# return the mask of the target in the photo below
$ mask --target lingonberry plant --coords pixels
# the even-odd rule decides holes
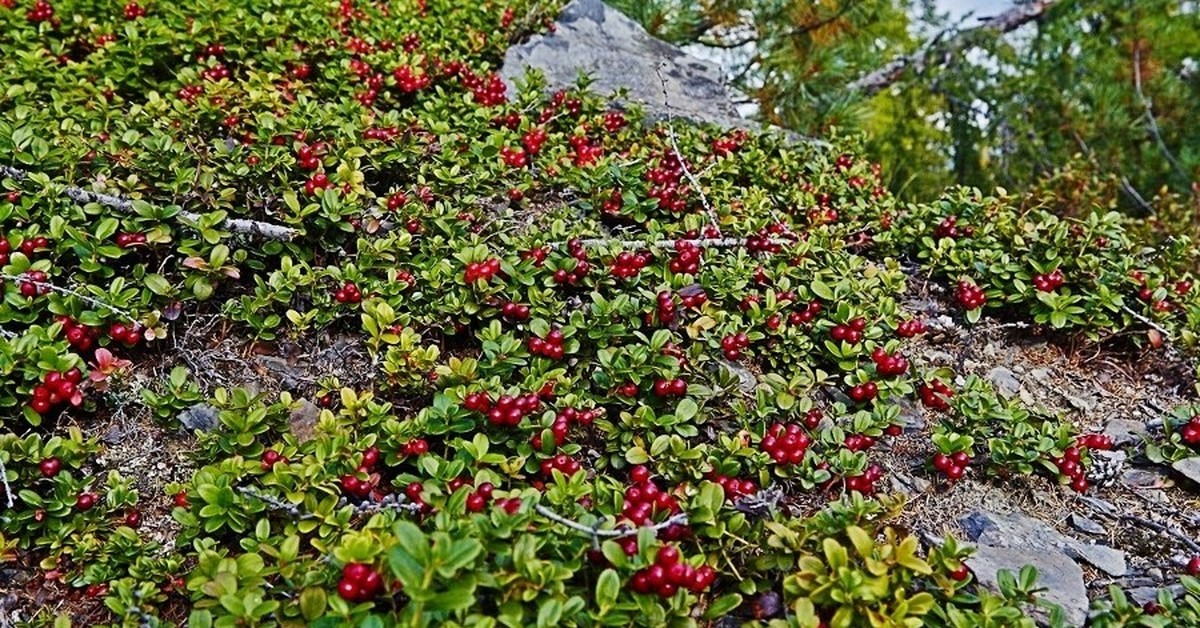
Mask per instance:
[[[969,323],[988,313],[1101,335],[1150,330],[1152,341],[1192,349],[1200,308],[1191,286],[1189,242],[1159,251],[1138,246],[1113,215],[1064,220],[961,189],[930,205],[899,206],[883,189],[878,168],[848,152],[794,144],[777,135],[654,122],[581,87],[548,93],[537,75],[510,89],[495,72],[508,44],[548,25],[560,2],[412,0],[382,3],[218,2],[199,8],[157,3],[104,6],[73,0],[0,3],[0,290],[0,397],[5,514],[2,541],[50,581],[84,592],[91,624],[348,624],[665,625],[735,618],[845,627],[885,616],[896,625],[973,625],[1020,616],[1021,586],[987,594],[970,581],[967,552],[950,539],[930,547],[888,525],[897,513],[879,445],[911,435],[944,478],[1040,472],[1085,493],[1088,452],[1108,445],[1059,419],[998,398],[985,382],[926,365],[914,350],[928,331],[925,314],[901,306],[913,263],[948,286]],[[199,411],[209,420],[191,450],[195,471],[160,495],[139,494],[122,475],[102,473],[101,446],[75,429],[138,405],[165,427]],[[242,342],[228,362],[268,356],[288,343],[345,368],[337,377],[262,377],[264,386],[233,386],[187,351]],[[169,545],[144,535],[148,498],[171,512],[178,533]],[[907,436],[898,405],[919,400],[937,424]]]

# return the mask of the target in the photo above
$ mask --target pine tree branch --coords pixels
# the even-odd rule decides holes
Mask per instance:
[[[1183,179],[1187,180],[1189,177],[1172,152],[1167,146],[1162,136],[1154,114],[1151,100],[1144,93],[1141,69],[1141,53],[1140,46],[1136,44],[1133,47],[1133,72],[1135,92],[1144,109],[1144,114],[1150,134],[1169,163]]]
[[[910,69],[919,74],[932,64],[947,57],[946,53],[965,45],[968,37],[980,32],[993,31],[1002,34],[1010,32],[1032,21],[1039,20],[1058,0],[1035,0],[1029,3],[1016,6],[995,16],[984,19],[981,25],[961,30],[949,36],[946,32],[941,33],[928,44],[915,53],[898,57],[882,67],[855,80],[846,87],[849,91],[872,95],[896,83]]]
[[[91,305],[114,313],[135,324],[140,323],[131,313],[127,311],[100,300],[67,288],[61,287],[47,282],[37,281],[24,276],[17,276],[6,274],[0,274],[0,279],[30,284],[36,287],[75,297]]]
[[[594,526],[588,526],[562,516],[543,505],[538,504],[534,507],[536,512],[550,520],[580,532],[590,535],[593,539],[606,538],[618,539],[637,535],[641,528],[632,528],[608,530],[598,529],[599,522]],[[688,517],[686,513],[679,513],[663,521],[647,527],[657,532],[673,525],[683,525],[688,523]]]
[[[293,228],[253,220],[230,218],[222,222],[221,227],[232,232],[252,235],[271,240],[290,240],[299,233]],[[124,213],[134,213],[133,201],[121,197],[89,191],[73,185],[67,185],[62,192],[69,198],[79,204],[97,203]],[[0,177],[8,177],[19,181],[27,178],[30,173],[18,168],[0,165]],[[195,224],[202,220],[202,215],[182,210],[178,216],[188,223]]]

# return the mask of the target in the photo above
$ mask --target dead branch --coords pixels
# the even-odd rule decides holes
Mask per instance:
[[[264,239],[279,240],[290,240],[299,233],[293,228],[253,220],[230,218],[222,222],[221,227],[232,232],[253,235]],[[69,184],[63,190],[64,195],[79,204],[97,203],[124,213],[133,213],[134,209],[132,200],[112,195],[90,191]],[[0,176],[8,177],[17,180],[25,180],[31,173],[18,168],[0,165]],[[188,223],[193,225],[201,220],[202,215],[182,210],[178,216]]]
[[[910,68],[918,74],[922,72],[937,59],[944,59],[948,52],[966,45],[968,36],[985,31],[994,31],[1001,34],[1010,32],[1041,17],[1055,4],[1057,0],[1035,0],[1027,4],[1018,5],[998,15],[984,19],[980,25],[959,31],[949,38],[943,38],[944,32],[936,37],[928,44],[915,53],[898,57],[882,67],[859,78],[848,85],[849,90],[871,95],[897,82]]]

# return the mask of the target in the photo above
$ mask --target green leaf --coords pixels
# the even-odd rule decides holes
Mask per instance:
[[[157,274],[147,274],[143,279],[146,286],[154,293],[161,296],[170,295],[173,291],[171,284],[161,275]]]
[[[597,604],[601,609],[603,613],[615,605],[620,587],[620,580],[615,570],[611,569],[605,569],[598,579],[595,595]]]
[[[742,604],[743,599],[741,595],[737,593],[731,593],[715,599],[708,606],[703,616],[704,619],[713,620],[719,619],[727,615]]]
[[[327,603],[327,597],[325,591],[319,587],[311,587],[304,590],[299,597],[299,603],[301,614],[306,620],[311,621],[319,617],[324,613]]]

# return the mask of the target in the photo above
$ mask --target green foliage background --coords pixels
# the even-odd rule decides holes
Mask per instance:
[[[1008,7],[1000,3],[994,11],[953,24],[927,1],[881,0],[613,0],[613,4],[639,20],[654,33],[678,43],[699,43],[741,51],[729,72],[736,86],[760,105],[763,120],[814,135],[863,132],[868,138],[867,154],[882,162],[890,189],[910,198],[935,198],[948,184],[1050,190],[1060,209],[1073,213],[1082,186],[1094,202],[1142,215],[1164,205],[1171,194],[1193,216],[1200,158],[1200,127],[1191,119],[1200,96],[1200,14],[1194,4],[1175,0],[1059,0],[1039,20],[1006,35],[970,27]],[[920,71],[908,71],[891,87],[871,96],[852,92],[845,86],[901,54],[909,54],[936,40],[937,60]]]

